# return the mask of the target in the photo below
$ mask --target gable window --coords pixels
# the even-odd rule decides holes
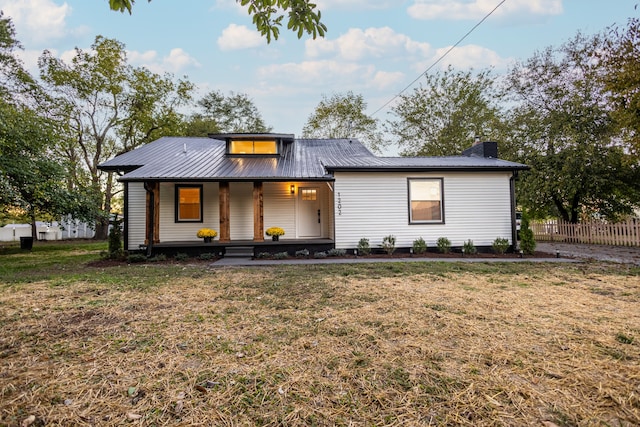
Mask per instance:
[[[409,215],[410,223],[443,223],[443,180],[440,178],[412,178],[408,180],[409,192]]]
[[[229,144],[229,154],[241,154],[252,155],[259,154],[266,155],[278,153],[276,140],[231,140]]]
[[[203,205],[202,194],[203,189],[201,185],[176,185],[176,222],[202,222]]]

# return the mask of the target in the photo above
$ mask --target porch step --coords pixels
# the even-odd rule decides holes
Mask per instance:
[[[249,258],[253,257],[254,253],[254,247],[250,246],[233,246],[231,247],[226,247],[225,257],[236,257]]]

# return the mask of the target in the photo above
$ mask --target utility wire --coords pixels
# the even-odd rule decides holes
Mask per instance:
[[[478,27],[487,19],[501,6],[507,1],[503,0],[496,6],[462,37],[443,54],[423,72],[397,94],[394,96],[382,106],[372,113],[372,117],[382,110],[417,82],[421,77],[425,75],[436,65],[441,61],[455,48],[463,41]]]

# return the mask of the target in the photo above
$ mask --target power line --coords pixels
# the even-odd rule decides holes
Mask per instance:
[[[388,101],[383,105],[375,111],[373,112],[371,116],[375,116],[379,112],[382,110],[412,86],[423,76],[427,74],[431,69],[441,61],[455,48],[463,41],[478,27],[487,19],[501,6],[507,1],[503,0],[496,6],[462,37],[443,54],[424,71],[403,89],[399,93],[395,95]]]

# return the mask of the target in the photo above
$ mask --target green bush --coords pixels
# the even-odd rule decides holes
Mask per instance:
[[[523,214],[520,231],[520,247],[523,253],[530,255],[534,253],[536,245],[535,238],[533,232],[530,227],[530,223],[527,215]]]
[[[216,256],[216,255],[212,253],[203,253],[198,256],[199,259],[204,261],[211,260],[217,257]]]
[[[441,237],[437,239],[436,245],[438,249],[439,252],[443,254],[448,254],[451,250],[451,242],[448,238],[444,237]]]
[[[339,249],[333,248],[327,251],[327,256],[332,257],[341,257],[346,255],[346,250],[342,249]]]
[[[121,259],[124,255],[122,235],[121,225],[123,220],[117,218],[117,214],[114,219],[110,222],[112,226],[109,232],[108,239],[108,258],[115,259]]]
[[[364,255],[368,255],[371,253],[370,242],[369,244],[369,239],[365,238],[361,238],[359,241],[357,249],[359,254]]]
[[[147,258],[144,254],[140,253],[131,253],[127,258],[127,262],[132,263],[139,263],[146,262]]]
[[[473,241],[470,239],[463,244],[463,249],[465,254],[470,254],[472,255],[477,253],[478,252],[476,247],[474,245]]]
[[[174,257],[175,260],[178,261],[185,261],[189,258],[188,254],[184,253],[176,253],[176,255]]]
[[[388,255],[392,255],[395,250],[396,239],[394,235],[389,235],[385,237],[384,237],[382,242],[381,247]]]
[[[309,255],[309,250],[307,249],[303,249],[295,252],[295,256],[299,258],[307,258]]]
[[[273,258],[277,260],[280,260],[288,258],[288,252],[284,251],[285,252],[280,252],[273,254]]]
[[[425,241],[422,237],[419,238],[413,241],[412,249],[414,254],[421,254],[425,253],[427,249],[427,245]]]
[[[314,258],[318,259],[322,259],[327,258],[327,253],[325,252],[315,252],[314,254]]]
[[[505,238],[503,238],[497,237],[492,244],[492,247],[495,253],[500,254],[502,254],[507,253],[506,252],[509,247],[509,240]]]

